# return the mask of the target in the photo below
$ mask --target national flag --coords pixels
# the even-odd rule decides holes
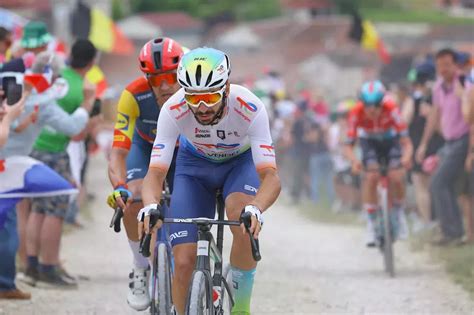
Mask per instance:
[[[349,35],[350,38],[358,43],[365,49],[373,51],[377,51],[379,58],[386,64],[391,63],[391,58],[389,53],[386,48],[384,43],[377,31],[373,23],[368,20],[362,19],[359,13],[355,12],[352,17],[353,21]]]
[[[105,76],[101,69],[96,65],[95,65],[87,72],[86,77],[92,84],[96,85],[96,98],[101,99],[104,93],[108,86]]]
[[[44,164],[32,158],[25,156],[13,156],[4,160],[0,160],[0,228],[2,228],[8,211],[13,210],[17,202],[24,198],[41,197],[49,197],[53,196],[77,194],[79,192],[69,182],[53,170]]]
[[[77,5],[72,14],[71,22],[72,34],[78,38],[88,38],[101,51],[123,55],[129,55],[134,53],[134,45],[122,32],[112,20],[102,11],[98,9],[89,7],[81,1],[78,1]]]
[[[32,73],[30,69],[25,72],[24,79],[24,83],[27,83],[31,85],[35,88],[38,93],[41,93],[48,89],[51,86],[52,82],[53,73],[50,65],[48,64],[47,64],[44,69],[43,73]]]

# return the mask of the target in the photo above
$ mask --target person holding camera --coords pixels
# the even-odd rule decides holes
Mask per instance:
[[[9,134],[10,130],[10,126],[22,113],[24,109],[24,104],[25,99],[23,98],[16,103],[12,105],[7,105],[6,99],[0,106],[0,148],[6,144]],[[4,93],[3,90],[0,90],[0,97],[2,97]]]
[[[46,126],[70,136],[78,135],[85,127],[92,108],[91,104],[87,103],[70,114],[58,106],[56,99],[65,93],[67,89],[58,77],[64,64],[59,57],[49,52],[43,52],[38,55],[32,67],[32,75],[42,74],[46,67],[51,68],[54,84],[44,91],[40,93],[35,90],[29,91],[32,87],[25,83],[25,92],[20,102],[9,108],[19,111],[24,102],[24,113],[10,124],[11,132],[8,141],[4,147],[0,149],[0,166],[4,165],[3,171],[0,167],[0,195],[5,194],[8,198],[8,191],[12,191],[13,187],[2,187],[16,181],[10,176],[20,177],[21,169],[27,169],[32,166],[40,165],[49,172],[47,176],[26,179],[28,171],[24,172],[22,181],[30,183],[33,188],[23,187],[20,192],[25,197],[32,197],[46,187],[41,186],[51,186],[55,179],[72,187],[65,179],[48,167],[38,161],[28,157],[33,147],[34,143],[42,128]],[[15,276],[15,257],[18,246],[17,217],[14,210],[16,201],[1,198],[2,204],[0,211],[0,255],[2,259],[0,265],[0,298],[17,299],[29,299],[30,295],[17,289],[14,284]],[[25,230],[24,224],[19,224],[20,234],[22,229]],[[6,210],[3,206],[8,202],[12,203]],[[2,213],[6,222],[2,225]],[[47,185],[41,181],[46,177]],[[72,193],[73,189],[67,192]]]
[[[26,242],[27,264],[25,275],[26,282],[33,285],[38,281],[42,281],[47,285],[55,287],[73,287],[77,286],[76,280],[69,276],[59,268],[59,251],[63,222],[69,207],[69,196],[58,196],[49,198],[36,198],[32,200],[32,212],[28,217],[28,221],[26,225]],[[61,76],[66,82],[68,87],[65,96],[58,101],[59,106],[68,113],[72,113],[82,106],[92,107],[95,100],[95,86],[85,81],[85,75],[94,64],[97,51],[93,44],[88,39],[79,39],[72,46],[69,66],[61,70]],[[69,159],[66,149],[70,141],[70,136],[49,128],[44,128],[36,141],[31,157],[41,161],[72,182],[69,164]],[[43,243],[37,241],[42,239]]]

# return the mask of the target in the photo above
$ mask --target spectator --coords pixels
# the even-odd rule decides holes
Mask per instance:
[[[347,131],[347,115],[350,109],[356,103],[352,101],[348,100],[340,103],[335,114],[335,121],[328,130],[328,145],[332,155],[334,170],[334,187],[337,198],[334,203],[332,209],[335,212],[340,212],[345,209],[361,210],[360,192],[358,187],[359,179],[358,175],[353,175],[351,169],[351,164],[343,155],[342,149]]]
[[[23,33],[20,44],[22,48],[24,48],[26,52],[31,52],[35,54],[35,55],[47,50],[47,47],[50,41],[53,39],[51,35],[47,30],[46,24],[44,22],[36,21],[30,21],[23,29]]]
[[[333,204],[335,197],[333,182],[333,164],[327,143],[327,127],[318,121],[314,112],[309,111],[311,117],[306,120],[304,137],[309,153],[309,167],[311,194],[311,198],[315,204],[321,203],[321,197],[320,190],[324,190],[326,194],[329,205]]]
[[[27,156],[31,151],[35,140],[44,125],[48,125],[59,131],[72,135],[79,133],[85,126],[90,108],[80,108],[70,115],[65,112],[56,104],[55,97],[60,94],[61,86],[53,85],[43,93],[38,93],[34,91],[27,97],[25,105],[25,112],[13,125],[23,125],[21,132],[13,131],[5,147],[0,150],[0,160],[5,159],[5,163],[9,165],[21,160],[26,161],[27,165],[40,164]],[[0,254],[2,258],[0,266],[0,298],[13,298],[18,299],[29,298],[29,294],[24,294],[14,286],[15,272],[15,258],[18,245],[17,225],[15,211],[9,211],[5,227],[0,233],[0,244],[5,245],[0,247]],[[63,61],[56,57],[52,57],[52,53],[43,52],[39,54],[32,68],[33,73],[42,73],[47,64],[52,68],[53,78],[58,77]],[[38,176],[36,179],[29,179],[34,187],[31,192],[26,188],[21,192],[26,195],[36,193],[43,183]],[[48,181],[53,181],[55,176],[65,182],[63,178],[48,168],[49,172]],[[8,174],[0,173],[0,182],[12,181]],[[20,173],[13,170],[9,173],[19,177]],[[25,225],[19,224],[20,231]],[[23,124],[25,120],[29,124]],[[15,207],[14,202],[11,207]],[[1,291],[6,291],[2,295]]]
[[[474,222],[473,218],[474,200],[474,69],[471,70],[466,79],[466,86],[465,93],[463,97],[463,115],[465,120],[470,126],[470,136],[468,152],[465,163],[465,169],[467,173],[467,196],[463,199],[464,204],[466,235],[466,241],[471,243],[474,242]]]
[[[4,146],[7,141],[10,129],[10,125],[20,116],[24,109],[24,104],[25,98],[24,100],[24,96],[20,101],[15,104],[11,106],[6,104],[5,100],[0,106],[0,148]],[[3,91],[0,90],[0,95],[3,95]],[[1,171],[1,165],[0,168]]]
[[[32,212],[28,218],[26,230],[26,247],[28,258],[27,269],[25,275],[28,282],[33,285],[39,280],[54,286],[65,287],[73,287],[78,284],[65,273],[60,271],[59,264],[59,251],[63,220],[68,210],[69,200],[68,195],[48,198],[33,199],[32,206]],[[89,40],[81,39],[76,41],[72,47],[71,53],[70,66],[65,68],[61,74],[68,84],[68,90],[66,95],[58,101],[59,106],[68,113],[72,113],[82,106],[89,108],[93,106],[95,98],[95,87],[84,80],[86,73],[94,64],[96,53],[96,48]],[[69,166],[69,160],[66,149],[70,140],[70,136],[48,129],[43,129],[36,142],[31,156],[41,161],[56,171],[68,180],[72,179]]]
[[[307,102],[304,101],[298,104],[298,108],[295,112],[294,119],[291,129],[291,133],[292,145],[291,154],[293,161],[292,166],[293,170],[292,174],[293,180],[291,191],[291,195],[294,203],[296,204],[300,202],[302,192],[306,191],[305,183],[305,179],[308,169],[309,157],[306,144],[304,140],[305,130],[304,131],[306,118],[305,114],[307,107]]]
[[[11,32],[5,28],[4,27],[0,27],[0,64],[6,61],[8,61],[8,51],[12,44]]]
[[[432,70],[428,65],[420,65],[416,70],[415,80],[411,97],[411,101],[405,103],[405,105],[402,109],[402,115],[409,127],[409,135],[414,147],[415,152],[420,144],[421,139],[426,123],[426,119],[432,109],[431,91],[429,87],[430,81],[435,79],[435,71],[433,66]],[[421,163],[417,162],[414,155],[413,157],[412,179],[415,190],[415,199],[418,212],[418,217],[414,213],[412,216],[414,223],[414,230],[419,231],[432,226],[432,214],[431,199],[429,191],[430,174],[423,171]],[[429,142],[426,155],[431,156],[435,154],[443,144],[444,140],[437,130],[435,132]]]
[[[461,242],[464,232],[462,220],[455,190],[457,179],[462,176],[467,153],[469,137],[469,127],[462,117],[461,104],[461,97],[463,90],[457,71],[456,58],[455,52],[450,49],[442,49],[436,53],[436,68],[440,77],[433,87],[433,101],[434,107],[428,118],[417,152],[417,162],[421,163],[426,156],[428,144],[440,121],[443,135],[446,141],[442,149],[439,166],[433,176],[430,188],[432,194],[433,208],[440,221],[442,236],[433,243],[443,245]]]

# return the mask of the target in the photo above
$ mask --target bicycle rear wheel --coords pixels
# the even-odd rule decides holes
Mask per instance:
[[[186,315],[214,315],[214,310],[212,300],[212,287],[209,279],[204,272],[199,270],[194,273],[191,283],[190,290],[188,294],[188,298],[186,310]]]
[[[392,229],[389,210],[388,201],[388,193],[387,188],[383,188],[381,191],[382,217],[383,215],[383,249],[385,270],[391,277],[395,277],[394,263],[393,246]]]
[[[153,269],[154,274],[153,281],[153,288],[150,312],[154,315],[170,315],[172,306],[171,295],[171,274],[170,263],[166,243],[159,242],[157,252],[155,255]]]

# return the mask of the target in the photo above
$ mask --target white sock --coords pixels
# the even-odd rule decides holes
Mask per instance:
[[[135,242],[130,240],[128,240],[134,258],[133,261],[134,268],[147,269],[149,265],[148,259],[143,256],[143,255],[139,253],[139,242]]]

